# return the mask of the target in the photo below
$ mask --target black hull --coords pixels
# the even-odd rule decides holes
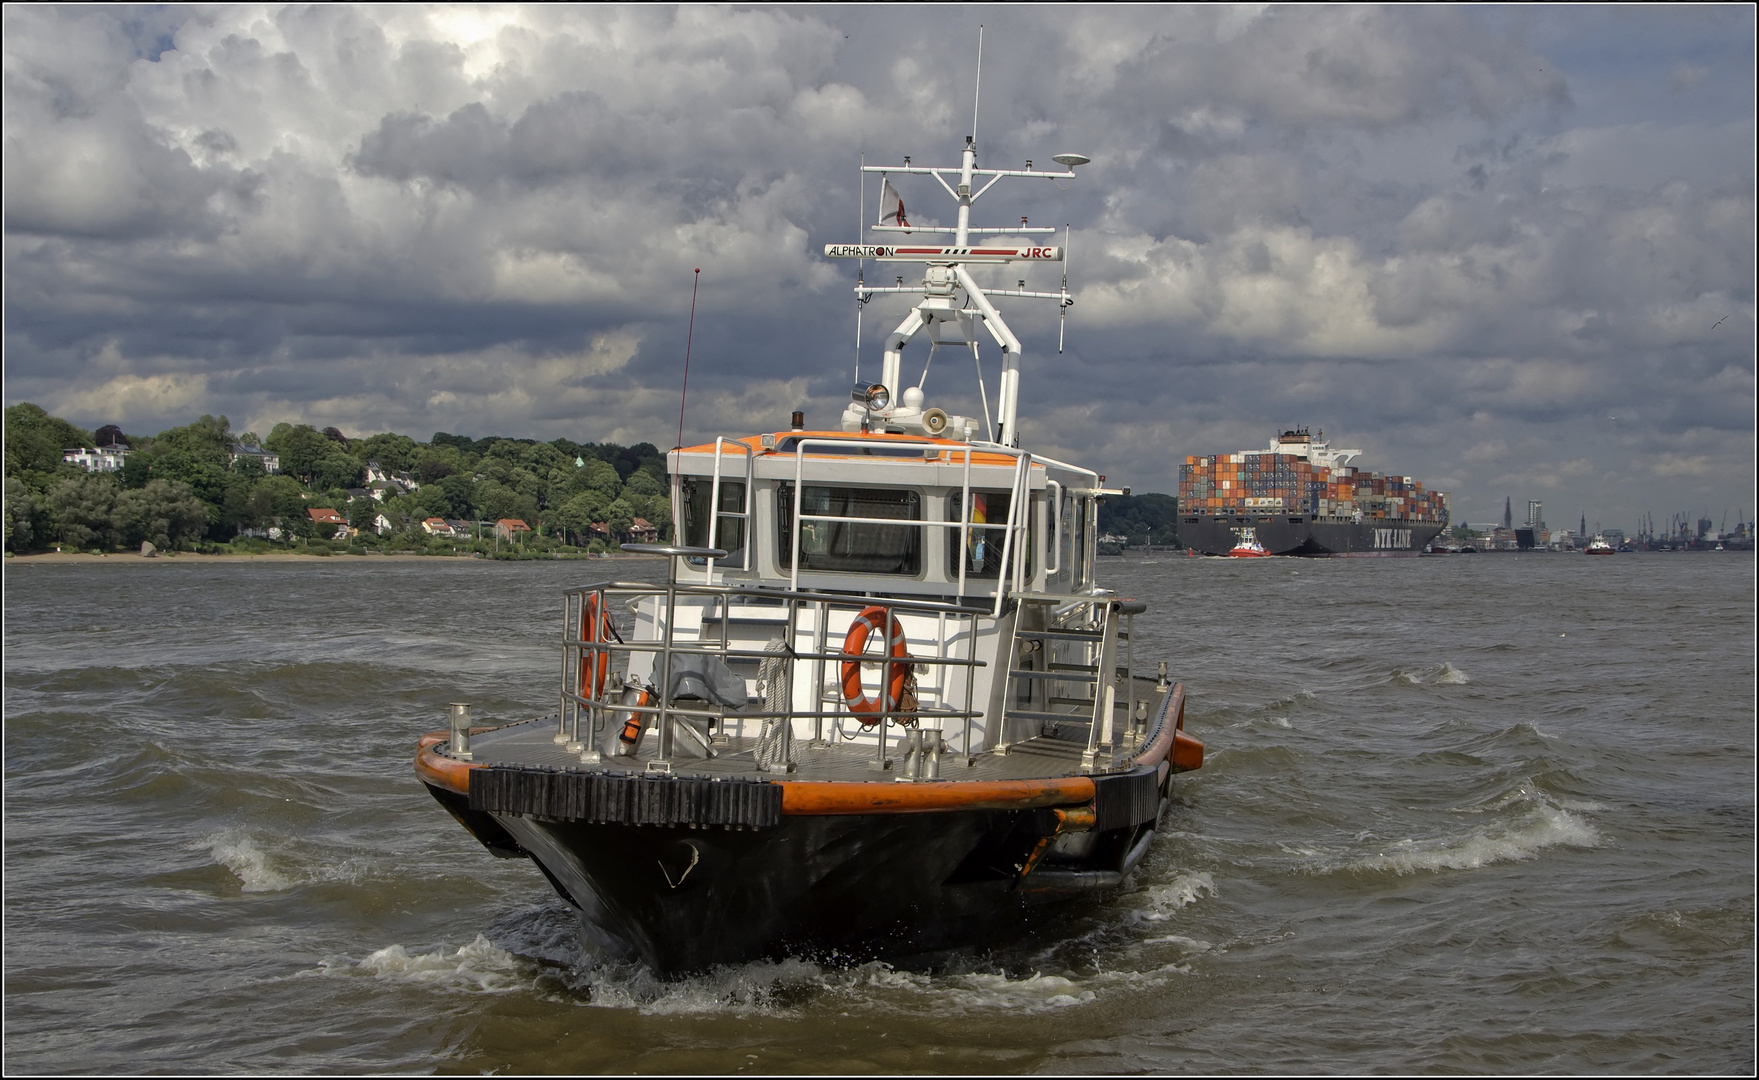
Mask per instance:
[[[473,810],[461,796],[428,785],[437,799],[498,855],[529,855],[564,898],[580,908],[590,937],[609,955],[640,959],[662,975],[678,975],[726,964],[791,955],[852,960],[992,944],[1019,937],[1048,906],[1099,894],[1121,883],[1150,845],[1155,820],[1076,837],[1076,852],[1047,855],[1023,877],[1019,869],[1055,827],[1053,813],[1040,810],[978,810],[785,817],[770,828],[696,828],[565,821]]]
[[[1250,529],[1268,554],[1294,556],[1420,554],[1445,527],[1444,523],[1389,520],[1360,523],[1312,519],[1301,515],[1273,515],[1181,515],[1178,534],[1186,546],[1207,555],[1227,555],[1240,541],[1239,530]]]

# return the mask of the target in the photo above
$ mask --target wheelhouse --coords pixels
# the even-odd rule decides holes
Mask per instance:
[[[998,601],[1009,592],[1080,594],[1093,590],[1092,572],[1101,477],[1091,471],[1014,449],[920,436],[832,431],[788,431],[683,448],[670,454],[676,534],[686,546],[726,550],[725,559],[693,559],[680,569],[679,581],[743,586],[774,585],[819,591],[898,595],[965,603],[981,599]]]

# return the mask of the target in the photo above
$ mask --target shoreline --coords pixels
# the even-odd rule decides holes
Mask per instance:
[[[162,552],[149,557],[128,551],[96,555],[80,552],[48,552],[31,554],[6,553],[4,564],[8,567],[29,564],[44,565],[138,563],[238,562],[251,561],[275,562],[288,561],[365,562],[473,562],[490,563],[510,561],[543,562],[592,562],[616,560],[643,560],[664,558],[659,556],[624,553],[592,558],[544,558],[524,560],[498,560],[491,558],[474,558],[468,555],[433,555],[404,552],[364,555],[337,554],[321,555],[293,552],[257,553],[228,553]]]

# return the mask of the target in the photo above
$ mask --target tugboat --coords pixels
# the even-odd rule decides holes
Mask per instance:
[[[1255,530],[1248,528],[1236,530],[1236,542],[1227,554],[1231,557],[1265,557],[1270,554],[1257,539]]]
[[[1607,541],[1603,535],[1596,534],[1584,550],[1585,555],[1607,555],[1616,554],[1616,549]]]
[[[486,727],[472,726],[468,704],[453,705],[450,729],[420,738],[414,768],[434,798],[494,855],[530,859],[557,893],[580,910],[587,940],[608,956],[637,958],[665,976],[764,957],[861,958],[984,945],[1044,924],[1060,905],[1116,890],[1149,850],[1171,796],[1173,775],[1202,766],[1203,744],[1183,732],[1184,690],[1134,651],[1133,622],[1147,607],[1096,582],[1098,503],[1111,492],[1095,471],[1022,449],[1017,414],[1024,349],[994,303],[1003,297],[1071,302],[1066,275],[1058,292],[991,287],[985,268],[1062,262],[1065,249],[1029,241],[972,247],[976,234],[1029,238],[1051,229],[970,226],[971,205],[1003,178],[1069,183],[1086,157],[1062,153],[1057,171],[978,168],[975,139],[967,138],[959,166],[864,166],[882,177],[882,234],[906,228],[890,175],[932,178],[958,199],[956,227],[909,225],[917,234],[951,233],[950,245],[827,244],[826,257],[925,265],[919,285],[854,286],[862,302],[881,292],[920,297],[885,342],[880,378],[858,383],[837,427],[810,430],[796,411],[788,427],[678,448],[668,454],[676,543],[623,545],[668,560],[664,584],[604,581],[565,591],[560,607],[562,656],[555,715]],[[984,332],[1002,347],[994,417],[949,416],[902,376],[908,342],[976,354]]]

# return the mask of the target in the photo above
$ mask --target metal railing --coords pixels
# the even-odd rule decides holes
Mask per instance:
[[[1015,598],[1023,607],[1040,606],[1050,614],[1042,628],[1015,626],[1015,639],[1037,640],[1042,670],[1010,668],[1003,705],[1012,716],[1043,721],[1085,722],[1087,732],[1082,760],[1085,771],[1096,771],[1103,756],[1109,758],[1134,733],[1138,720],[1146,717],[1147,701],[1137,695],[1134,664],[1134,616],[1146,610],[1145,603],[1110,596],[1049,593],[1016,593]],[[1036,703],[1042,694],[1043,711],[1037,704],[1023,711],[1015,693],[1017,679],[1034,680],[1043,686],[1027,695]],[[1091,687],[1092,697],[1062,697],[1054,692],[1058,683]]]
[[[672,558],[666,584],[605,582],[564,592],[564,650],[556,741],[588,763],[602,760],[606,736],[618,718],[639,714],[653,719],[658,745],[645,768],[670,773],[678,731],[685,730],[713,757],[714,746],[680,718],[724,723],[731,716],[754,721],[812,719],[814,744],[824,745],[827,725],[852,718],[877,735],[874,767],[886,769],[889,728],[933,729],[951,723],[963,724],[962,753],[971,760],[976,670],[990,666],[975,656],[979,620],[992,614],[986,606],[787,589],[677,582],[680,558],[725,559],[726,552],[712,548],[626,544],[623,549]],[[780,710],[746,707],[709,707],[683,704],[669,696],[676,657],[709,656],[722,662],[759,662],[785,655],[786,707]],[[870,606],[882,609],[881,656],[857,654],[829,647],[833,613],[858,613]],[[876,711],[855,713],[840,691],[826,694],[826,665],[879,664],[881,673]],[[782,655],[765,648],[774,637],[747,648],[735,647],[731,627],[736,600],[753,601],[752,607],[781,608]],[[893,657],[886,645],[895,615],[935,617],[934,655]],[[905,711],[889,694],[897,665],[938,672],[936,704]],[[639,653],[653,654],[656,676],[649,704],[622,700],[624,685],[608,675]],[[719,640],[679,641],[679,598],[711,598],[713,606],[702,622],[706,628],[718,606]],[[624,639],[605,615],[631,608],[653,597],[654,640]],[[796,708],[795,680],[802,660],[811,664],[811,709]],[[947,704],[953,669],[966,669],[962,708]],[[801,635],[810,635],[811,647],[803,651],[796,647]],[[961,636],[966,656],[956,655]]]

